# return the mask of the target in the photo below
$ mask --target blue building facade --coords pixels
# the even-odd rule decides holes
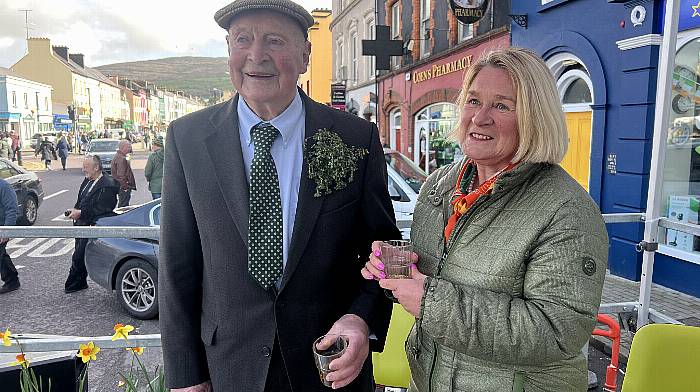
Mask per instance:
[[[588,190],[604,213],[644,212],[646,208],[653,134],[657,72],[665,2],[658,0],[621,1],[617,0],[542,0],[512,2],[512,14],[527,15],[527,27],[512,23],[512,45],[531,48],[544,58],[556,78],[570,130],[578,125],[582,130],[580,141],[569,135],[574,146],[584,151],[573,158],[588,166]],[[700,35],[696,28],[700,23],[700,13],[693,8],[700,3],[682,0],[680,28],[687,31],[679,35],[678,56],[685,50],[689,64],[682,73],[677,66],[674,73],[674,109],[669,127],[669,144],[664,174],[664,200],[662,212],[665,216],[678,216],[690,223],[698,223],[697,213],[700,197],[700,178],[700,121],[696,121],[696,114],[700,114],[700,91],[697,87],[700,45],[683,49],[683,41],[694,43]],[[700,297],[700,239],[670,231],[662,234],[654,266],[654,282]],[[643,237],[643,225],[635,223],[608,225],[610,240],[609,265],[611,273],[633,280],[640,280],[642,256],[634,247]]]

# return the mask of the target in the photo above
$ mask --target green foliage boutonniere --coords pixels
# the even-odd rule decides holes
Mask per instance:
[[[325,128],[317,131],[314,136],[307,138],[305,145],[305,151],[308,164],[308,177],[316,182],[316,191],[313,197],[320,197],[329,194],[334,191],[343,189],[353,180],[354,174],[357,169],[357,162],[369,153],[367,149],[350,146],[344,143],[338,134]]]

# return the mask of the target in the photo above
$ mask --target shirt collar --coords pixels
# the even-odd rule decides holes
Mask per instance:
[[[266,122],[271,124],[278,129],[285,144],[293,137],[299,123],[302,123],[304,119],[304,107],[299,92],[296,91],[295,97],[288,107],[278,116]],[[244,138],[246,145],[250,145],[252,141],[250,130],[256,125],[263,120],[258,117],[249,107],[242,96],[239,96],[237,110],[239,118],[239,123],[240,131]]]

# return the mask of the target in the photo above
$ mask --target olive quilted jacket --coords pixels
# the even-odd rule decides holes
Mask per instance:
[[[406,341],[406,349],[412,374],[410,391],[586,391],[587,381],[586,361],[581,351],[594,327],[607,265],[608,237],[600,211],[584,189],[559,166],[541,163],[528,163],[502,175],[495,184],[492,194],[481,197],[459,221],[445,247],[442,231],[450,211],[450,199],[461,164],[454,164],[440,169],[431,176],[421,190],[415,211],[412,232],[414,247],[419,256],[419,270],[427,275],[421,313]]]

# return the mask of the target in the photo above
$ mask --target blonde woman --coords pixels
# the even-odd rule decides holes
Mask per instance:
[[[465,155],[464,161],[441,168],[432,174],[421,190],[415,211],[411,235],[418,261],[410,280],[385,280],[380,257],[374,252],[361,272],[365,278],[379,280],[417,320],[405,344],[412,375],[410,391],[585,391],[587,387],[587,366],[581,350],[593,330],[600,301],[607,260],[608,241],[605,226],[597,206],[582,187],[558,165],[568,148],[566,126],[552,75],[540,57],[525,49],[509,48],[487,54],[467,70],[459,97],[460,121],[454,134]],[[375,243],[372,250],[377,253],[379,246]]]

